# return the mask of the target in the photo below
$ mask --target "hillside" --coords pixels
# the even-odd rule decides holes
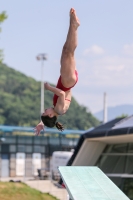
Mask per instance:
[[[108,107],[107,112],[108,117],[108,121],[113,119],[119,116],[124,115],[129,115],[127,116],[133,115],[133,105],[128,105],[128,104],[126,105],[120,105],[112,107]],[[94,116],[101,121],[103,120],[103,112],[102,110],[96,113],[94,113]]]
[[[35,126],[39,121],[40,117],[40,82],[37,81],[32,78],[25,75],[3,64],[0,64],[0,124],[7,125],[31,126]],[[100,122],[89,112],[87,112],[87,108],[78,104],[74,98],[72,98],[72,102],[69,110],[66,115],[60,116],[59,121],[64,124],[65,128],[76,129],[87,129],[91,127],[97,126]],[[48,107],[52,106],[52,99],[53,95],[50,91],[45,91],[45,100],[44,105],[45,103],[45,108]]]

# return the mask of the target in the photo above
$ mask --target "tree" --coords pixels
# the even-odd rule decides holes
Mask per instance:
[[[118,118],[124,118],[128,117],[128,115],[123,113],[124,114],[120,114],[122,115],[115,117]]]
[[[32,78],[25,75],[9,67],[2,63],[0,63],[0,124],[6,125],[31,126],[35,126],[39,123],[40,117],[40,82],[37,81]],[[64,124],[65,129],[73,129],[86,130],[92,127],[99,125],[99,121],[89,112],[88,112],[86,107],[84,106],[80,106],[76,100],[72,97],[72,101],[69,109],[66,115],[61,115],[58,119],[60,123]],[[45,108],[51,107],[53,103],[52,101],[53,95],[50,91],[46,90],[45,91],[45,104],[44,102]]]
[[[7,20],[7,16],[5,12],[3,11],[4,12],[0,13],[0,24],[1,26],[1,22],[2,24],[6,18]],[[3,60],[3,50],[0,49],[0,62],[4,61]],[[0,26],[0,28],[0,33],[2,30]]]

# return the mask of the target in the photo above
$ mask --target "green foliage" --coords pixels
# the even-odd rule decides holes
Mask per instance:
[[[0,199],[7,200],[15,200],[13,199],[18,200],[22,199],[25,200],[58,200],[57,198],[52,196],[47,193],[43,193],[26,185],[27,184],[19,183],[5,182],[1,182],[0,185]]]
[[[0,12],[0,23],[4,22],[5,19],[7,19],[7,16],[5,11],[4,10],[1,14]]]
[[[29,126],[36,126],[40,119],[40,98],[41,88],[40,90],[41,83],[36,81],[32,78],[25,75],[1,63],[0,66],[0,124],[10,125]],[[78,129],[82,130],[84,129],[88,129],[95,126],[99,124],[99,121],[89,112],[87,112],[87,108],[78,104],[74,98],[72,98],[72,102],[70,107],[68,111],[65,115],[59,117],[59,121],[64,124],[65,128],[70,129]],[[45,90],[45,100],[44,105],[45,103],[45,108],[50,107],[52,106],[53,102],[52,103],[53,93],[49,92],[50,91]]]
[[[1,12],[3,13],[0,13],[0,24],[1,26],[1,22],[2,24],[6,18],[7,20],[7,16],[5,12]],[[3,60],[3,50],[0,49],[0,62],[4,61]],[[1,28],[0,26],[0,33],[2,29]]]
[[[122,115],[115,117],[118,118],[125,118],[129,116],[126,114],[122,114]]]
[[[3,55],[4,57],[3,53],[3,50],[0,49],[0,64],[3,60]]]

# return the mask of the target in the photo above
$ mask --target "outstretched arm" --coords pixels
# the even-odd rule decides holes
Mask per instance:
[[[44,131],[44,125],[42,121],[34,128],[35,135],[37,135],[38,136],[43,129]]]

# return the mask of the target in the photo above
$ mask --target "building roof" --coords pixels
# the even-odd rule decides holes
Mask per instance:
[[[129,116],[131,117],[125,117],[127,118],[121,117],[123,118],[117,118],[108,122],[104,124],[100,125],[92,130],[88,131],[81,135],[77,145],[75,149],[74,153],[68,162],[68,164],[66,165],[70,166],[73,162],[85,139],[90,138],[94,138],[114,136],[129,134],[132,134],[133,132],[133,116]]]
[[[132,116],[125,118],[117,123],[115,125],[112,129],[125,128],[129,127],[133,127],[133,114]]]

